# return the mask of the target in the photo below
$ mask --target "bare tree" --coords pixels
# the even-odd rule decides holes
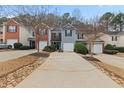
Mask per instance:
[[[46,23],[45,25],[46,19],[46,14],[47,10],[44,10],[46,9],[42,6],[33,6],[29,7],[25,6],[27,7],[23,7],[22,15],[19,16],[19,19],[22,23],[27,25],[31,27],[35,33],[35,40],[37,52],[39,52],[39,43],[42,35],[41,34],[42,31],[44,30],[48,30],[49,27]],[[32,9],[32,11],[29,10]]]
[[[13,18],[18,21],[20,21],[18,22],[29,27],[34,31],[35,35],[35,41],[37,52],[39,52],[39,42],[41,38],[42,35],[41,34],[42,31],[46,29],[47,31],[49,27],[47,24],[44,23],[48,23],[46,21],[46,14],[48,10],[48,7],[47,9],[43,6],[17,6],[15,7],[11,6],[7,6],[7,8],[9,11],[7,13],[12,16],[12,15],[15,16],[11,18]],[[11,9],[10,11],[8,7],[11,7]]]
[[[91,56],[92,57],[93,57],[93,53],[92,48],[96,41],[96,39],[100,39],[98,38],[104,34],[100,33],[104,30],[103,27],[99,22],[99,21],[98,17],[94,17],[93,19],[90,19],[90,22],[86,21],[85,24],[85,31],[86,29],[85,33],[88,45],[89,45],[88,48],[89,52]]]

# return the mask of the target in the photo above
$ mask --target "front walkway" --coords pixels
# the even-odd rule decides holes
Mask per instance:
[[[67,53],[69,52],[60,53],[54,52],[56,53],[52,53],[48,59],[47,59],[45,63],[44,63],[37,69],[24,80],[19,84],[15,87],[28,88],[26,87],[35,88],[41,87],[41,88],[45,87],[46,88],[50,88],[50,87],[54,88],[59,87],[57,88],[63,87],[61,88],[74,87],[81,87],[88,88],[92,87],[96,88],[101,87],[107,87],[105,88],[112,87],[121,87],[117,84],[107,76],[103,73],[100,71],[95,67],[75,53]]]
[[[124,58],[123,57],[119,57],[115,55],[103,54],[97,54],[99,55],[94,55],[94,57],[107,64],[113,65],[114,66],[124,69]]]

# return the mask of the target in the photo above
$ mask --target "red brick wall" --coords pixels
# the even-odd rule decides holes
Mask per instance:
[[[9,20],[6,24],[6,25],[5,29],[6,27],[5,35],[5,40],[10,39],[17,39],[19,43],[19,32],[20,28],[19,30],[19,24],[13,20]],[[8,26],[16,26],[17,32],[7,32],[8,30]]]

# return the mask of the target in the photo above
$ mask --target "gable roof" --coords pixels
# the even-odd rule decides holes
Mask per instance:
[[[73,26],[77,29],[78,32],[85,32],[86,30],[85,26],[83,25],[78,25],[74,24]]]
[[[20,23],[18,23],[15,19],[11,19],[3,23],[7,24],[5,25],[9,24],[13,24],[13,23],[17,25],[20,25]]]
[[[111,31],[107,32],[103,32],[106,34],[111,35],[124,35],[124,31]]]
[[[69,23],[65,25],[61,28],[65,29],[76,30],[77,30],[72,24]]]

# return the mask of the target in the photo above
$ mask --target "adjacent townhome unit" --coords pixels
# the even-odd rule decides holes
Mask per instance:
[[[105,32],[103,36],[99,38],[101,38],[104,42],[104,46],[105,45],[109,44],[114,45],[118,47],[124,47],[124,31],[108,31],[110,32]]]
[[[85,31],[86,31],[82,26],[74,25],[68,23],[68,24],[65,25],[61,27],[55,27],[55,28],[51,30],[51,44],[53,44],[57,46],[57,49],[62,49],[64,51],[74,51],[74,46],[76,42],[80,42],[86,45],[88,49],[89,46],[87,40],[87,36],[86,38]],[[92,47],[92,52],[95,53],[102,53],[103,51],[103,43],[104,43],[99,37],[98,40],[97,38],[95,42],[94,40],[94,45]]]
[[[3,42],[3,26],[0,26],[0,44],[4,43]]]
[[[56,27],[51,30],[51,44],[53,44],[57,46],[57,49],[62,49],[64,51],[73,51],[74,50],[74,46],[76,38],[76,29],[70,24],[66,24],[65,26],[61,27]]]
[[[74,46],[76,42],[80,42],[86,45],[89,50],[89,47],[85,33],[86,30],[81,26],[75,25],[73,25],[69,23],[61,27],[61,26],[56,27],[42,30],[40,33],[39,41],[39,44],[37,44],[38,42],[36,39],[36,37],[35,33],[29,25],[27,26],[22,24],[18,22],[13,19],[11,19],[6,22],[3,23],[3,32],[1,33],[3,37],[3,40],[0,40],[4,43],[8,45],[12,45],[13,49],[14,47],[14,43],[22,43],[24,45],[32,47],[30,48],[35,48],[44,49],[45,46],[52,45],[56,45],[57,49],[60,49],[64,51],[74,51]],[[95,53],[102,53],[103,48],[103,44],[104,42],[99,38],[94,41],[94,45],[92,47],[92,52]]]
[[[29,46],[33,48],[37,48],[37,46],[35,42],[36,42],[35,39],[36,36],[34,31],[32,30],[31,26],[27,26],[22,24],[18,22],[13,19],[12,19],[8,20],[9,21],[3,23],[3,42],[7,44],[8,45],[12,45],[12,47],[14,47],[13,44],[16,43],[22,43],[24,45]],[[49,31],[45,30],[41,32],[41,36],[39,44],[39,48],[42,49],[46,46],[47,46],[49,40],[48,37],[48,32]]]

